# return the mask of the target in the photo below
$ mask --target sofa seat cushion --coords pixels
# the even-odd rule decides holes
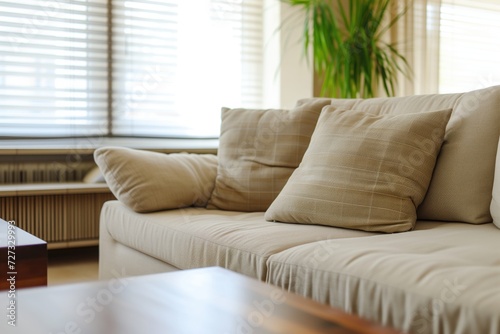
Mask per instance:
[[[187,269],[211,266],[220,266],[264,281],[267,273],[266,262],[269,256],[295,246],[306,243],[327,239],[358,237],[374,235],[372,233],[331,227],[288,224],[277,224],[265,221],[263,212],[247,213],[199,208],[187,208],[143,214],[137,213],[118,201],[111,201],[104,204],[101,214],[101,222],[115,241],[165,262],[180,269]]]
[[[500,328],[500,253],[495,251],[500,243],[500,232],[493,224],[473,225],[456,223],[418,222],[414,231],[400,234],[374,236],[367,238],[352,238],[348,240],[328,240],[299,246],[271,256],[268,261],[268,282],[325,303],[411,333],[497,333]]]

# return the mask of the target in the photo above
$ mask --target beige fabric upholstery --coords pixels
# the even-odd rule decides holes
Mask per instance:
[[[180,270],[152,256],[147,255],[135,249],[129,247],[118,242],[112,238],[107,229],[107,224],[100,224],[99,239],[99,279],[103,280],[121,277],[125,277],[170,272]]]
[[[461,94],[421,95],[395,98],[357,99],[333,99],[331,104],[339,108],[361,110],[372,113],[387,114],[408,113],[453,108],[453,112],[447,127],[445,138],[426,197],[418,209],[418,219],[453,221],[458,221],[472,223],[480,223],[491,222],[490,208],[494,171],[496,151],[500,130],[500,85],[484,89]],[[306,103],[311,99],[300,101]]]
[[[319,226],[310,226],[287,224],[276,224],[264,221],[263,212],[249,213],[215,210],[208,210],[204,208],[188,208],[144,214],[135,213],[118,201],[109,201],[102,208],[101,221],[111,238],[117,242],[163,261],[176,268],[185,269],[213,266],[221,266],[263,280],[266,276],[266,261],[270,255],[301,244],[331,238],[346,238],[372,235],[367,232]]]
[[[341,100],[319,99],[299,101],[299,105],[332,103],[336,108],[362,111],[380,115],[395,115],[453,108],[441,150],[427,194],[418,210],[420,218],[440,220],[444,222],[428,222],[418,221],[413,231],[389,235],[327,226],[265,222],[264,212],[235,212],[192,207],[148,213],[138,213],[119,201],[108,201],[102,209],[100,245],[102,265],[114,269],[123,275],[210,266],[220,266],[251,276],[384,324],[417,334],[454,334],[477,333],[496,334],[500,332],[500,253],[496,251],[500,242],[500,231],[492,224],[472,225],[458,222],[482,223],[491,221],[490,208],[492,203],[493,183],[500,124],[500,86],[464,94],[414,96],[401,98],[361,100]],[[167,199],[173,196],[192,199],[181,205],[203,205],[208,196],[199,193],[198,183],[177,185],[175,191],[193,186],[195,190],[165,195]],[[133,155],[128,159],[116,158],[121,169],[135,169],[129,174],[141,179],[145,170]],[[212,188],[217,174],[216,159],[211,157],[204,168],[212,177]],[[138,201],[154,200],[157,207],[165,200],[157,201],[152,194],[164,195],[163,191],[147,191]],[[143,183],[127,178],[125,191]],[[157,160],[146,160],[149,174]],[[262,162],[251,165],[265,168]],[[138,200],[125,197],[124,202]],[[163,178],[151,177],[156,183]],[[117,182],[120,192],[123,185]],[[232,189],[229,194],[237,195]]]
[[[243,109],[223,109],[220,142],[218,151],[219,163],[215,187],[207,208],[240,211],[265,211],[276,197],[281,190],[291,174],[299,164],[308,145],[322,107],[330,102],[326,99],[320,99],[300,105],[292,110],[283,110],[273,109],[265,110]]]
[[[500,229],[500,142],[499,144],[496,159],[495,171],[492,198],[490,209],[493,219],[493,223]]]
[[[440,222],[418,222],[414,231],[406,233],[373,236],[368,238],[352,238],[344,240],[330,240],[302,245],[271,256],[268,261],[268,282],[316,300],[405,331],[409,333],[444,334],[475,333],[496,334],[500,329],[500,252],[495,251],[500,243],[500,232],[492,224],[476,225]]]
[[[217,167],[217,157],[209,154],[204,155],[192,154],[166,154],[136,150],[120,147],[104,147],[96,150],[94,154],[95,160],[102,172],[108,185],[116,198],[137,212],[147,212],[191,206],[206,206],[214,186]]]
[[[265,219],[283,222],[326,225],[370,231],[391,232],[400,232],[412,229],[416,221],[416,207],[422,202],[429,184],[451,110],[392,115],[373,115],[362,111],[348,110],[341,110],[329,105],[323,109],[309,146],[300,165],[294,172],[282,191],[266,212]]]

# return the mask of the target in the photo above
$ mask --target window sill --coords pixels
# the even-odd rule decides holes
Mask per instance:
[[[73,182],[69,183],[50,183],[18,184],[0,185],[0,197],[29,196],[52,195],[84,194],[110,193],[111,192],[106,183],[95,183],[91,184],[80,182]]]
[[[92,154],[96,148],[107,146],[114,146],[127,147],[165,153],[185,152],[194,153],[208,153],[215,154],[219,143],[218,139],[175,139],[153,138],[121,138],[77,138],[55,139],[20,139],[0,140],[0,155],[54,155],[77,154]]]

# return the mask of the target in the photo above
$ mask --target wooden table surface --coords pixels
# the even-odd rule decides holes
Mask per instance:
[[[16,327],[9,325],[7,317],[1,317],[0,333],[58,334],[62,333],[125,334],[184,333],[188,334],[271,333],[297,334],[330,333],[342,334],[363,333],[379,333],[392,334],[397,332],[368,322],[358,318],[236,273],[216,267],[137,277],[42,288],[24,289],[16,294]],[[0,293],[0,305],[6,305],[7,296]]]
[[[0,218],[0,290],[10,289],[11,283],[7,280],[14,276],[15,288],[21,288],[47,285],[47,243],[42,240],[19,228],[14,224],[10,224]]]

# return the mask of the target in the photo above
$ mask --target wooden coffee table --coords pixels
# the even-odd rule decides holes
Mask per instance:
[[[380,333],[391,334],[396,332],[326,306],[230,271],[216,267],[176,272],[97,282],[57,286],[45,288],[24,289],[18,292],[14,327],[8,324],[9,319],[2,318],[0,325],[0,333],[42,333],[46,334],[77,333],[135,334],[142,333],[228,334],[239,333],[284,333],[288,334],[307,333],[335,333],[339,334],[360,333]],[[6,305],[6,296],[0,294],[0,305]]]
[[[47,246],[46,242],[32,235],[17,227],[15,222],[8,222],[0,219],[0,290],[39,286],[43,286],[47,285]]]

